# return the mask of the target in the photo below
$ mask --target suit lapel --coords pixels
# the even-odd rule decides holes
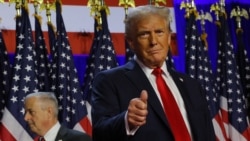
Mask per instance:
[[[171,69],[169,70],[168,70],[174,81],[182,97],[186,107],[187,106],[190,105],[186,103],[189,103],[189,95],[185,94],[188,92],[185,86],[184,87],[185,79],[183,78],[175,72],[174,73]]]
[[[57,134],[55,141],[59,141],[62,140],[66,133],[67,133],[66,128],[65,128],[62,126],[61,126]]]

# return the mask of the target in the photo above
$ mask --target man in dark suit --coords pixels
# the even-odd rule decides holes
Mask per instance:
[[[40,136],[39,140],[44,141],[42,140],[49,141],[91,141],[91,137],[86,134],[82,132],[71,129],[69,129],[63,126],[61,126],[58,120],[58,103],[57,99],[54,94],[55,93],[47,92],[35,92],[37,93],[33,93],[26,96],[24,101],[25,109],[25,115],[24,119],[28,124],[32,132],[33,132]]]
[[[135,59],[122,66],[101,72],[95,77],[93,85],[92,100],[92,112],[93,141],[192,141],[215,141],[215,135],[205,95],[199,83],[186,75],[176,72],[167,66],[166,60],[169,49],[171,37],[170,24],[170,13],[168,7],[158,7],[147,5],[149,6],[140,6],[130,10],[125,21],[125,30],[126,38],[131,48],[135,54]],[[162,92],[161,87],[162,85],[158,83],[159,77],[161,78],[164,89],[170,88],[170,92]],[[173,104],[166,106],[168,103],[164,101],[171,99],[163,97],[167,95],[171,97]],[[155,75],[155,70],[160,70],[160,76]],[[179,116],[171,116],[175,114]]]

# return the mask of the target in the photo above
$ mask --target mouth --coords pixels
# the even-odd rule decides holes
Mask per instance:
[[[149,50],[148,53],[151,54],[157,54],[161,52],[161,50],[159,49],[152,49],[154,50]]]
[[[28,123],[29,128],[35,127],[34,126],[34,124],[32,123]]]

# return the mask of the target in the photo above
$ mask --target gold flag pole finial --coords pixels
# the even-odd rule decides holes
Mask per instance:
[[[38,6],[43,3],[43,0],[31,0],[32,4],[33,3],[35,11],[35,14],[38,14]]]
[[[123,6],[125,11],[125,19],[126,19],[128,12],[128,8],[131,7],[135,7],[135,3],[134,0],[119,0],[119,4],[117,5],[122,6]]]
[[[201,27],[202,31],[205,31],[205,28],[206,20],[212,22],[213,20],[213,19],[210,13],[209,12],[205,12],[205,14],[203,10],[202,9],[200,13],[197,17],[197,20],[200,20]]]
[[[159,2],[160,3],[164,3],[162,4],[166,5],[166,0],[153,0],[154,5],[156,6],[160,6]],[[151,1],[151,3],[152,3],[152,2]]]
[[[41,3],[40,7],[40,11],[46,10],[46,14],[48,23],[51,23],[51,10],[54,10],[55,12],[56,8],[55,1],[52,3],[51,3],[47,0],[45,4],[44,2],[42,3]]]
[[[201,12],[197,17],[197,20],[200,20],[201,28],[202,32],[201,36],[201,40],[203,40],[205,45],[206,49],[208,48],[207,38],[207,34],[205,30],[205,28],[206,20],[212,22],[213,20],[213,19],[210,13],[208,12],[204,13],[202,9]]]
[[[219,4],[220,6],[221,11],[223,11],[224,13],[225,9],[225,0],[220,0]]]
[[[227,15],[225,9],[225,0],[220,0],[218,4],[216,1],[216,3],[211,5],[210,10],[211,13],[212,11],[215,12],[216,19],[215,19],[218,23],[219,19],[219,16],[225,16],[226,19],[227,17]]]
[[[210,12],[214,12],[215,13],[215,17],[216,19],[214,20],[219,21],[219,17],[221,9],[220,5],[217,3],[214,4],[212,4],[210,8]]]
[[[0,0],[0,3],[4,3],[4,0]],[[2,20],[2,19],[0,16],[0,24]],[[1,28],[0,30],[1,32]]]
[[[190,14],[193,13],[194,13],[197,18],[198,14],[198,11],[197,13],[196,7],[194,1],[195,0],[191,0],[191,2],[188,1],[190,0],[186,0],[186,2],[184,1],[181,2],[180,9],[181,9],[185,8],[186,14],[185,13],[185,18],[189,18]]]
[[[23,2],[21,1],[23,0],[9,0],[9,5],[13,3],[15,3],[16,15],[16,17],[21,16],[21,7]]]
[[[101,12],[103,5],[103,1],[99,0],[88,0],[87,6],[91,8],[90,11],[90,15],[97,21],[98,27],[97,25],[97,30],[101,30],[102,28],[102,23]]]
[[[39,14],[38,16],[38,9],[39,5],[43,3],[43,0],[31,0],[31,1],[33,4],[35,13],[32,15],[35,16],[38,20],[41,25],[42,18]]]
[[[236,32],[238,33],[239,32],[243,32],[241,25],[241,17],[243,17],[248,20],[249,18],[249,16],[247,10],[246,10],[242,8],[241,10],[239,6],[237,6],[237,8],[232,9],[232,10],[230,14],[230,18],[231,18],[235,17],[237,25],[237,29]]]

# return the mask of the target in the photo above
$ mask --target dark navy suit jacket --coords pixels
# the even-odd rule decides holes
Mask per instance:
[[[92,139],[86,134],[82,132],[75,130],[69,129],[63,126],[61,126],[56,137],[55,141],[92,141]]]
[[[169,124],[165,115],[162,107],[154,90],[143,71],[135,61],[131,61],[124,65],[107,71],[100,72],[94,79],[92,97],[92,123],[93,131],[92,133],[93,141],[175,141],[170,130]],[[208,110],[208,105],[203,90],[197,81],[187,76],[169,69],[168,70],[177,86],[184,101],[194,141],[215,141],[215,135],[209,111]],[[124,117],[129,104],[129,101],[134,98],[139,97],[142,90],[147,90],[148,94],[148,113],[146,123],[145,125],[141,126],[133,136],[127,136],[125,128],[125,122]]]

